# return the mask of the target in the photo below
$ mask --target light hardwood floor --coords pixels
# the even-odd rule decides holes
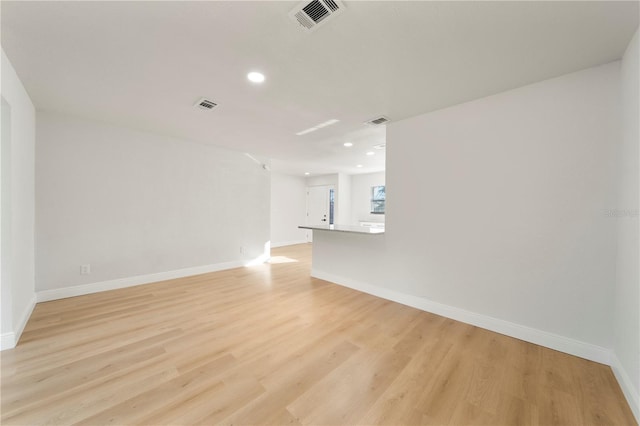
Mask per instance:
[[[309,277],[311,246],[303,245],[274,249],[272,263],[38,304],[16,349],[1,352],[1,424],[150,424],[367,424],[538,425],[636,424],[618,385],[608,367],[388,301]]]

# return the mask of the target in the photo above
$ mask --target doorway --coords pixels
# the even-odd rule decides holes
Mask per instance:
[[[315,186],[307,188],[307,225],[332,225],[334,221],[335,193],[334,187],[330,185],[326,185],[324,186]],[[312,230],[307,230],[306,237],[308,242],[312,242]]]

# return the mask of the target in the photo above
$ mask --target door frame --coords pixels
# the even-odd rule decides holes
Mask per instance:
[[[317,223],[310,223],[309,206],[310,208],[310,188],[326,188],[327,204],[327,209],[328,217],[327,224],[333,224],[333,220],[335,217],[335,207],[336,203],[335,190],[335,185],[312,185],[306,187],[306,225],[317,225]],[[307,242],[312,242],[313,231],[308,229],[306,231],[306,238]],[[332,193],[334,197],[333,204],[333,215],[332,212],[331,197]]]

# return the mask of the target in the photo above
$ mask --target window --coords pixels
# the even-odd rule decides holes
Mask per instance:
[[[371,189],[372,196],[371,197],[371,214],[385,214],[385,186],[373,186]]]

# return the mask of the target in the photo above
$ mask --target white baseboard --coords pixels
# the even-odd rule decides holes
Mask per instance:
[[[272,243],[270,248],[274,248],[286,246],[301,244],[306,244],[307,242],[308,241],[305,239],[293,241],[283,242]]]
[[[13,349],[16,345],[15,333],[13,332],[8,332],[0,335],[0,350],[3,351],[9,349]]]
[[[0,350],[12,349],[16,346],[18,342],[36,304],[36,297],[35,293],[23,312],[17,325],[13,332],[3,333],[0,337]]]
[[[600,363],[609,365],[611,361],[611,350],[555,334],[469,311],[429,300],[425,298],[411,295],[327,273],[313,268],[310,276],[328,281],[392,301],[479,327],[522,340]]]
[[[35,307],[37,300],[37,295],[33,294],[31,299],[22,314],[20,321],[14,331],[15,335],[15,344],[17,345],[27,323]]]
[[[611,357],[611,363],[610,365],[617,380],[633,413],[635,417],[636,421],[640,423],[640,397],[639,390],[635,388],[630,378],[614,352]]]
[[[246,262],[238,261],[230,262],[186,268],[182,269],[138,276],[117,279],[55,289],[38,291],[37,294],[37,302],[43,302],[78,296],[129,287],[172,279],[236,268],[244,266]]]

